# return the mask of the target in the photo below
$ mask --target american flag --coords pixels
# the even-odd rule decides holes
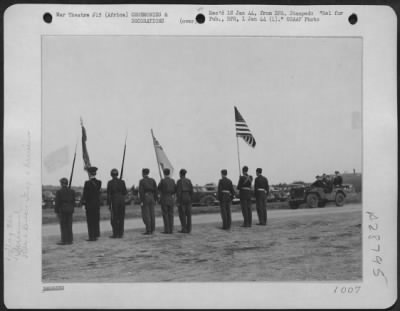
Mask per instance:
[[[241,137],[245,140],[247,144],[254,148],[256,146],[256,142],[255,139],[251,133],[244,119],[235,106],[234,108],[235,112],[235,116],[236,134],[237,137]]]
[[[82,149],[83,153],[84,169],[85,170],[87,171],[88,168],[91,167],[89,156],[86,144],[87,139],[86,130],[84,126],[83,125],[83,121],[81,118],[82,136]]]

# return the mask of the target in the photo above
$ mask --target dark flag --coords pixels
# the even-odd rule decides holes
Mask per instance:
[[[87,139],[86,130],[84,126],[83,127],[83,122],[81,118],[82,136],[82,148],[84,165],[84,169],[87,171],[89,167],[91,167],[89,156],[86,144]]]
[[[234,107],[235,113],[235,118],[236,132],[236,136],[239,137],[243,138],[246,142],[247,144],[254,148],[256,146],[256,142],[247,125],[244,119],[236,107]]]

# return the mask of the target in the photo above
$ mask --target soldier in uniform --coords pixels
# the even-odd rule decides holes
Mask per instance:
[[[221,172],[221,178],[218,184],[218,199],[220,203],[220,208],[223,225],[221,229],[228,230],[231,228],[231,202],[235,194],[232,182],[227,176],[227,170],[223,169]]]
[[[100,223],[100,201],[101,181],[96,179],[97,167],[89,167],[88,170],[89,176],[89,180],[85,182],[83,192],[82,199],[82,204],[85,205],[88,230],[89,239],[86,241],[96,241],[100,234],[99,221]]]
[[[108,182],[107,189],[107,201],[111,214],[111,222],[113,234],[110,238],[122,238],[124,231],[125,205],[125,196],[127,192],[126,186],[124,181],[118,178],[118,170],[114,168],[111,171],[111,175],[112,179]]]
[[[192,217],[192,210],[191,212],[192,205],[193,187],[191,181],[186,176],[187,171],[185,169],[181,169],[179,175],[180,173],[180,178],[177,182],[177,186],[176,190],[179,216],[182,228],[179,232],[182,233],[191,233],[192,223],[191,219]]]
[[[267,211],[266,207],[267,203],[267,198],[269,191],[269,186],[267,178],[262,175],[262,169],[257,167],[256,172],[257,176],[255,179],[254,189],[255,193],[256,203],[256,208],[258,216],[259,222],[257,225],[266,225],[267,223]]]
[[[172,234],[173,232],[174,210],[175,200],[174,196],[176,192],[176,185],[174,179],[170,178],[170,169],[166,168],[163,171],[165,177],[159,182],[158,189],[160,193],[160,200],[163,219],[164,225],[164,232],[162,233],[168,234]]]
[[[313,187],[315,187],[324,188],[325,186],[324,182],[322,181],[322,177],[318,175],[314,178],[316,178],[316,181],[310,185]]]
[[[75,197],[75,192],[68,187],[68,182],[67,178],[61,178],[60,181],[61,189],[56,192],[55,203],[55,212],[57,215],[60,223],[61,235],[61,241],[57,245],[63,245],[72,244],[73,239],[72,224],[72,216],[74,211]]]
[[[252,217],[251,194],[251,187],[252,181],[253,179],[251,175],[248,175],[248,168],[249,167],[245,166],[242,169],[243,174],[239,179],[237,189],[239,190],[240,202],[241,207],[244,220],[244,224],[240,227],[251,227],[252,223]]]
[[[142,171],[142,178],[139,183],[139,195],[141,204],[142,218],[146,228],[146,231],[142,234],[148,235],[152,234],[155,230],[155,218],[154,207],[157,200],[157,185],[154,179],[149,177],[150,170],[145,167]]]
[[[335,171],[335,176],[333,180],[333,186],[338,187],[342,186],[343,180],[342,176],[341,176],[339,171]]]

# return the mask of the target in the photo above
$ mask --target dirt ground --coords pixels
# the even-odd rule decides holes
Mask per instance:
[[[158,232],[163,228],[158,228],[154,236],[141,235],[142,229],[127,230],[123,239],[109,239],[106,233],[96,242],[85,242],[86,234],[74,235],[75,241],[73,245],[63,246],[56,245],[59,236],[43,237],[43,282],[131,282],[188,281],[192,282],[211,281],[297,281],[360,280],[362,276],[361,231],[361,210],[344,213],[324,213],[324,209],[320,209],[322,214],[271,219],[266,227],[253,225],[253,228],[240,228],[241,221],[234,221],[230,233],[220,229],[221,223],[194,224],[192,234],[181,234],[165,235]]]

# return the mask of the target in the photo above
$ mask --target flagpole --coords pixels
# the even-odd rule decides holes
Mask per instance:
[[[71,188],[72,181],[74,170],[75,163],[77,150],[77,146],[78,142],[76,142],[74,156],[72,166],[71,172],[70,176],[69,185],[68,187]]]
[[[160,178],[161,179],[163,178],[162,175],[160,167],[158,155],[156,149],[154,142],[154,136],[153,131],[151,128],[151,133],[153,141],[153,144],[156,156],[157,164],[159,172]]]
[[[121,166],[120,179],[122,180],[123,175],[124,165],[126,150],[127,132],[126,134],[124,148],[122,162]]]
[[[238,136],[236,136],[237,144],[237,150],[238,160],[239,176],[241,176],[241,170],[240,159],[239,144]]]

